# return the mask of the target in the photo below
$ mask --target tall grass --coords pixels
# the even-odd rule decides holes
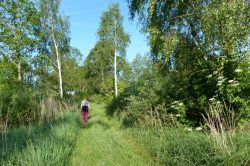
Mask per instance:
[[[32,126],[21,127],[15,129],[15,128],[5,131],[6,132],[1,131],[0,145],[1,151],[0,165],[21,165],[30,166],[59,165],[67,165],[68,158],[74,145],[77,133],[79,129],[80,123],[77,119],[79,119],[79,112],[65,112],[62,117],[58,117],[54,122],[46,122]]]
[[[182,129],[174,128],[163,128],[163,132],[152,128],[138,128],[134,129],[133,133],[138,142],[144,146],[150,151],[153,158],[158,165],[197,165],[230,165],[235,166],[246,165],[250,165],[250,133],[240,134],[236,134],[233,140],[234,146],[231,147],[231,153],[224,153],[219,145],[215,141],[212,135],[208,135],[202,132],[198,131],[186,131]]]
[[[209,109],[203,117],[206,125],[208,128],[212,137],[213,137],[218,147],[220,147],[222,152],[227,153],[230,157],[231,153],[231,149],[235,146],[233,141],[236,133],[236,125],[239,118],[240,120],[240,115],[237,117],[233,109],[224,102],[223,104],[219,103],[211,104]]]

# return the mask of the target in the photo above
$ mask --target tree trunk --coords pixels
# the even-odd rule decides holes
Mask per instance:
[[[115,93],[115,97],[116,99],[118,94],[117,83],[117,54],[116,50],[117,46],[117,31],[116,33],[117,29],[117,22],[114,20],[115,29],[114,34],[114,87]]]
[[[58,67],[59,79],[60,95],[61,99],[63,98],[63,94],[62,79],[61,64],[60,56],[59,55],[58,50],[56,51],[57,53],[57,63]]]
[[[117,83],[117,61],[116,63],[117,57],[116,50],[115,48],[114,62],[114,84],[115,94],[115,98],[116,98],[118,94]]]
[[[19,61],[17,65],[18,75],[18,81],[21,82],[22,80],[22,73],[21,69],[22,71],[21,66],[21,62]]]
[[[63,97],[63,93],[62,80],[61,65],[61,61],[59,53],[58,46],[55,39],[54,34],[54,30],[52,27],[52,36],[55,49],[57,58],[57,64],[59,79],[60,96],[61,100]]]
[[[17,67],[18,77],[18,82],[21,82],[22,80],[22,72],[21,59],[21,55],[19,51],[18,50],[17,57],[17,65],[16,63]]]
[[[101,73],[102,77],[101,75],[102,78],[102,84],[104,84],[104,72],[102,68]]]

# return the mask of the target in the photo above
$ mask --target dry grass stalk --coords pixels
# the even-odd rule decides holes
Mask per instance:
[[[56,99],[50,98],[46,98],[48,99],[43,99],[40,101],[41,115],[41,120],[49,120],[49,121],[54,119],[61,111],[62,113],[62,107],[60,102],[55,100]]]
[[[210,130],[213,137],[218,145],[226,152],[230,155],[231,151],[231,147],[233,146],[233,137],[235,136],[236,126],[236,121],[237,119],[234,110],[224,102],[223,104],[219,103],[212,104],[209,109],[206,113],[205,115],[202,115],[207,126]]]

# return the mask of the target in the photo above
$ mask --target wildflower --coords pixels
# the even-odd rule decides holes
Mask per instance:
[[[213,73],[214,75],[218,74],[218,71],[214,71]]]
[[[243,71],[241,69],[237,69],[233,72],[239,73]]]
[[[212,76],[212,74],[211,74],[207,76],[207,78],[211,78]]]
[[[227,82],[232,83],[234,82],[234,80],[230,80]]]
[[[179,106],[183,106],[184,104],[183,103],[179,103]]]
[[[218,101],[215,103],[219,104],[222,102]]]
[[[221,80],[225,77],[222,76],[219,76],[218,79]]]
[[[192,131],[192,128],[188,128],[187,131]]]
[[[184,130],[187,131],[192,131],[192,128],[189,128],[185,127]]]
[[[199,131],[203,129],[201,127],[197,127],[196,130]]]
[[[208,99],[211,101],[214,101],[216,99],[212,97],[213,98]]]
[[[221,86],[223,84],[224,80],[220,80],[219,82],[218,80],[217,86]]]
[[[181,114],[176,114],[176,117],[179,117],[180,115]]]
[[[174,108],[174,105],[171,105],[171,108]]]
[[[239,84],[240,83],[236,83],[232,84],[232,86],[238,86]]]
[[[179,103],[178,102],[178,101],[174,101],[173,104]]]

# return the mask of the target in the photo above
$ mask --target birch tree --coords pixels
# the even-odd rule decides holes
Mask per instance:
[[[108,10],[104,12],[103,13],[101,17],[101,24],[99,29],[98,32],[99,39],[102,41],[106,41],[110,42],[110,47],[112,48],[112,52],[110,54],[113,58],[112,63],[113,61],[114,75],[114,94],[116,98],[118,94],[118,87],[117,66],[117,57],[120,56],[124,57],[126,54],[126,48],[130,42],[130,40],[129,35],[125,32],[122,24],[123,18],[121,14],[120,13],[119,5],[117,4],[111,4],[108,8]]]
[[[48,57],[55,68],[58,72],[59,86],[59,90],[60,98],[63,98],[63,85],[62,70],[61,59],[64,53],[65,55],[69,50],[69,22],[67,17],[62,16],[59,12],[60,0],[41,0],[40,7],[41,12],[40,10],[42,16],[40,21],[42,25],[44,35],[48,38],[48,49],[50,53],[55,54],[55,56],[48,55]]]

